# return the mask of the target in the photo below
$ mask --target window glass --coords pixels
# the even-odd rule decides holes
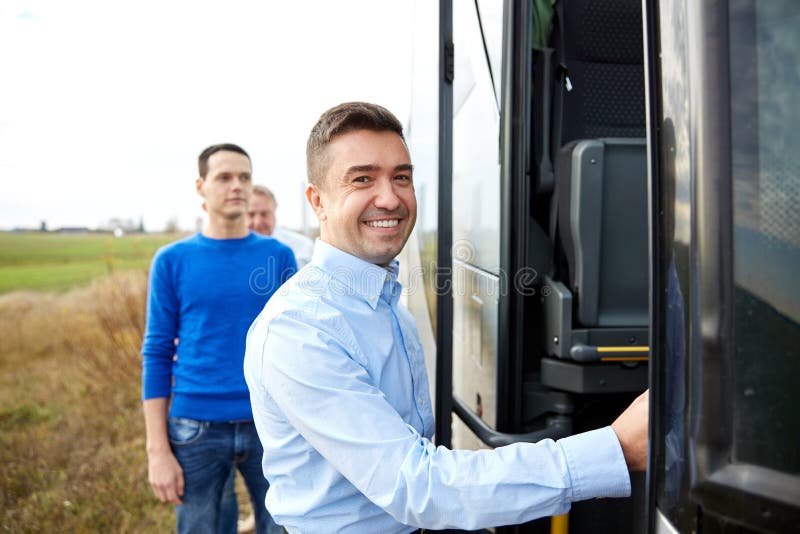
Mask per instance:
[[[401,269],[408,269],[408,279],[404,282],[408,295],[407,305],[415,316],[423,343],[436,332],[436,301],[438,293],[436,289],[439,185],[438,166],[439,130],[438,125],[439,57],[433,52],[439,47],[439,4],[418,0],[415,4],[412,28],[414,44],[411,71],[411,108],[406,137],[414,166],[414,183],[417,200],[417,219],[414,233],[407,244],[408,256],[401,259]],[[431,343],[425,350],[429,374],[435,377],[435,344]],[[422,320],[424,314],[428,315],[429,321]],[[424,299],[420,298],[419,292],[424,293]]]
[[[500,121],[498,102],[492,81],[493,66],[499,65],[501,33],[497,23],[502,19],[503,2],[496,0],[483,0],[479,2],[453,2],[453,31],[455,58],[455,72],[453,90],[453,177],[452,192],[453,250],[453,396],[470,408],[489,425],[495,425],[496,403],[497,295],[489,289],[497,281],[500,268],[500,174],[499,151]],[[475,448],[481,445],[467,427],[456,420],[453,426],[452,444],[458,448]]]
[[[500,212],[499,119],[499,114],[482,35],[475,3],[469,2],[453,2],[453,30],[455,50],[455,73],[453,95],[453,260],[461,260],[493,273],[499,272]],[[489,8],[490,2],[480,2],[483,13],[494,13]],[[500,39],[500,34],[488,34],[486,38]],[[487,42],[488,47],[492,50],[496,47]],[[495,4],[503,5],[496,0]]]
[[[490,62],[492,79],[494,83],[495,96],[499,108],[501,83],[502,41],[503,3],[496,0],[477,0],[478,12],[480,16],[481,27],[483,31],[486,53]]]
[[[800,138],[797,131],[800,120],[800,31],[800,4],[794,0],[775,0],[757,3],[750,0],[737,0],[730,3],[731,88],[734,213],[735,355],[735,377],[733,461],[755,464],[794,474],[800,474],[800,388],[797,384],[800,373],[800,284],[796,279],[800,261]]]

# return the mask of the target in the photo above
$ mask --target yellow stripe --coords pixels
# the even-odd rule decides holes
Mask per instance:
[[[649,346],[640,347],[642,346],[608,346],[606,347],[597,347],[597,351],[601,353],[605,353],[612,352],[616,353],[643,352],[649,352]]]
[[[551,527],[550,534],[568,534],[569,526],[569,513],[553,516],[551,518]]]

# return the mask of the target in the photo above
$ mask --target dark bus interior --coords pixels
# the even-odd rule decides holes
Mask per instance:
[[[694,2],[679,0],[559,0],[450,2],[440,1],[441,56],[438,266],[453,277],[452,292],[438,296],[436,307],[437,379],[437,440],[446,445],[482,447],[560,437],[606,425],[640,392],[651,388],[651,448],[649,473],[632,475],[632,498],[575,503],[568,518],[544,518],[526,525],[498,528],[496,532],[800,532],[799,418],[790,406],[799,399],[790,383],[800,372],[800,287],[789,279],[800,263],[800,173],[792,159],[800,150],[792,125],[800,120],[793,101],[800,90],[799,4],[783,0],[765,5],[749,0]]]

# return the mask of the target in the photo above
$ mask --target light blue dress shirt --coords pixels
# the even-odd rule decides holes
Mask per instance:
[[[573,501],[597,497],[619,497],[630,495],[629,476],[619,442],[610,427],[559,440],[516,444],[491,450],[454,451],[432,444],[433,418],[423,354],[412,316],[401,304],[396,261],[387,269],[361,260],[318,240],[311,263],[302,269],[273,296],[249,330],[244,365],[256,426],[264,448],[263,468],[270,485],[266,499],[267,510],[291,533],[408,533],[419,527],[472,529],[525,522],[537,517],[565,513]]]

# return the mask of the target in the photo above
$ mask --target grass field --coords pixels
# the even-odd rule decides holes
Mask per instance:
[[[141,411],[141,343],[145,322],[146,272],[153,253],[158,247],[179,237],[175,235],[135,235],[116,238],[105,235],[12,234],[0,233],[0,324],[0,532],[171,532],[175,529],[173,506],[159,504],[148,486],[143,417]],[[251,509],[240,477],[236,477],[241,511],[245,514]]]
[[[144,270],[132,270],[100,278],[87,286],[58,293],[15,291],[0,296],[0,530],[11,532],[169,532],[174,526],[171,507],[160,505],[151,494],[147,482],[143,424],[140,399],[140,347],[144,321],[146,278]]]
[[[117,237],[107,234],[63,234],[30,232],[32,233],[0,233],[0,294],[19,289],[61,291],[86,284],[100,276],[130,269],[147,269],[153,254],[159,247],[182,236],[174,234],[134,234]]]

